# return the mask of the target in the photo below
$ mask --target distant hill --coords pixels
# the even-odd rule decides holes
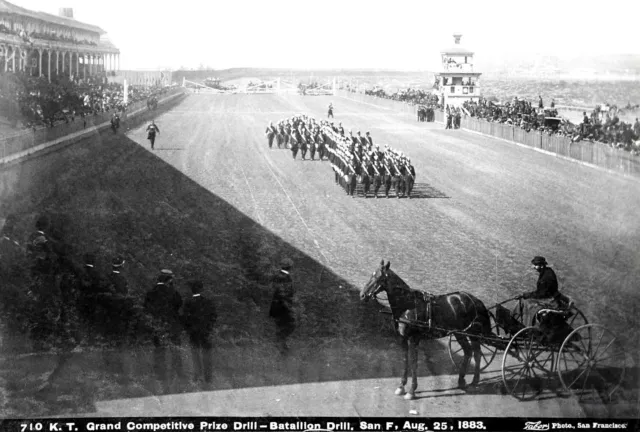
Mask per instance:
[[[326,79],[332,76],[375,77],[383,75],[398,77],[411,77],[420,72],[414,71],[400,71],[380,69],[320,69],[316,70],[302,69],[260,68],[232,68],[230,69],[188,70],[177,70],[172,73],[174,81],[180,82],[185,78],[192,81],[201,81],[210,77],[215,77],[225,81],[249,76],[267,79],[272,79],[276,77],[303,77],[307,78],[311,76]],[[427,75],[428,72],[421,72]]]
[[[590,76],[596,77],[607,76],[626,77],[640,79],[640,55],[634,54],[617,54],[588,56],[584,55],[567,55],[563,56],[555,55],[515,53],[489,57],[477,56],[477,70],[490,75],[501,75],[534,77],[539,76],[562,76],[569,77],[573,76],[583,78]]]

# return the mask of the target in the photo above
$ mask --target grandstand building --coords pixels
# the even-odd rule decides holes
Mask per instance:
[[[46,13],[33,11],[12,4],[4,0],[0,0],[0,72],[23,72],[33,76],[43,76],[49,78],[58,75],[80,78],[86,78],[92,76],[103,76],[119,70],[119,51],[106,37],[106,32],[99,27],[77,21],[73,17],[73,10],[69,8],[61,8],[58,16]]]
[[[460,45],[461,34],[454,34],[455,45],[441,51],[442,63],[442,67],[440,71],[435,74],[435,88],[438,95],[446,104],[458,107],[463,105],[464,101],[478,100],[480,96],[478,81],[481,73],[475,72],[473,66],[473,59],[474,53]]]

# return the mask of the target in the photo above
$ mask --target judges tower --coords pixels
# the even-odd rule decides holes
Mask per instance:
[[[441,53],[442,63],[441,70],[435,76],[436,81],[435,86],[438,96],[444,99],[444,105],[460,106],[467,100],[479,100],[480,92],[478,86],[478,80],[481,73],[474,72],[473,63],[473,59],[474,53],[460,45],[461,34],[453,34],[455,43],[452,47],[442,50]]]

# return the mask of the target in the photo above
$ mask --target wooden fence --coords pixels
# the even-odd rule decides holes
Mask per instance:
[[[461,128],[481,133],[517,143],[544,150],[569,158],[627,175],[640,177],[640,156],[635,156],[626,151],[613,148],[605,144],[596,142],[592,143],[587,141],[573,142],[567,137],[546,134],[535,131],[528,132],[521,128],[503,124],[489,122],[470,117],[464,117],[461,121]],[[366,95],[362,93],[356,93],[339,90],[337,95],[350,99],[403,113],[412,118],[417,119],[417,106],[408,103]],[[435,111],[435,122],[444,122],[444,113],[440,111]]]

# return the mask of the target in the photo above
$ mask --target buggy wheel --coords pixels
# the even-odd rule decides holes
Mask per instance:
[[[511,339],[504,354],[502,364],[502,376],[504,385],[508,393],[520,400],[531,400],[536,398],[543,390],[545,382],[553,366],[553,352],[540,342],[545,338],[543,332],[535,327],[527,327],[517,332]]]
[[[463,360],[464,354],[462,347],[457,341],[454,334],[451,334],[449,338],[449,357],[457,372],[460,370],[460,366]],[[480,371],[484,371],[491,363],[497,354],[498,348],[495,347],[487,343],[483,338],[479,338],[482,354],[481,358]],[[489,313],[491,328],[493,333],[499,336],[505,332],[497,325],[494,315],[490,312]],[[471,369],[475,368],[475,362],[472,356],[470,365]]]
[[[586,398],[599,397],[607,402],[611,400],[612,396],[622,383],[628,363],[627,354],[623,342],[604,326],[597,324],[587,324],[576,329],[567,336],[560,349],[557,364],[559,378],[565,389],[582,399]]]
[[[576,329],[582,326],[589,324],[588,321],[584,315],[579,309],[572,305],[569,311],[573,314],[565,320],[572,329]]]

